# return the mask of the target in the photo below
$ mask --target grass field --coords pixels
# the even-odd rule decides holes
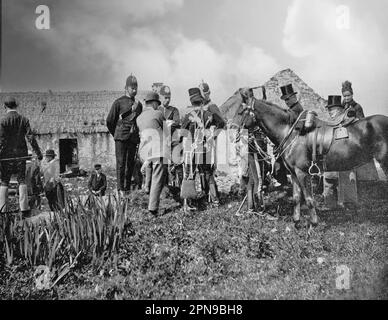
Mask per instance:
[[[126,233],[120,244],[119,252],[114,262],[110,261],[98,268],[80,263],[51,290],[36,290],[32,268],[21,263],[11,267],[2,267],[0,282],[0,298],[5,299],[388,299],[388,210],[387,185],[379,183],[363,188],[360,208],[356,211],[342,211],[320,214],[320,225],[310,233],[307,227],[296,231],[291,220],[291,204],[287,196],[273,208],[281,216],[278,221],[267,221],[253,214],[240,216],[235,215],[240,199],[224,193],[222,199],[223,205],[219,208],[186,214],[177,209],[156,218],[148,214],[144,208],[147,200],[139,194],[133,195],[133,204],[138,208],[130,214],[131,228]],[[341,282],[341,276],[345,276],[349,269],[349,289],[341,288],[341,284],[346,287],[347,282]]]

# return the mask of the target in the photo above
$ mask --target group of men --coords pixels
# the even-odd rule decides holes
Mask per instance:
[[[116,147],[117,181],[117,189],[122,197],[129,193],[135,158],[138,151],[145,162],[143,168],[145,175],[144,190],[150,195],[148,211],[154,215],[158,213],[161,190],[168,184],[172,171],[177,186],[185,188],[187,179],[193,179],[196,174],[200,174],[201,190],[201,195],[205,197],[211,206],[219,206],[219,199],[216,181],[214,175],[215,168],[212,156],[213,148],[204,134],[204,130],[225,128],[226,122],[217,106],[211,101],[209,85],[203,82],[197,87],[188,90],[192,110],[181,121],[178,109],[170,105],[171,97],[171,89],[167,86],[162,86],[159,93],[155,91],[148,91],[144,99],[145,107],[136,98],[138,85],[136,77],[132,75],[127,78],[125,89],[125,95],[114,102],[107,118],[107,126],[114,138]],[[250,136],[249,153],[247,166],[241,181],[246,186],[249,210],[256,211],[259,205],[258,192],[262,186],[258,185],[263,178],[257,156],[259,149],[266,151],[266,142],[259,130],[252,111],[254,106],[255,100],[252,89],[243,87],[240,91],[244,104],[249,107],[244,109],[243,120],[240,124],[242,128],[248,129]],[[343,101],[341,96],[329,96],[328,113],[333,120],[345,112],[360,118],[364,117],[361,106],[353,100],[353,91],[350,82],[346,81],[343,85]],[[304,110],[292,85],[288,84],[279,88],[282,94],[281,98],[288,108],[289,121],[292,125]],[[191,147],[188,152],[184,152],[184,166],[171,162],[171,148],[183,141],[174,139],[174,132],[178,129],[183,129],[191,135]],[[184,198],[184,209],[189,210],[194,210],[193,201],[189,198]],[[325,181],[325,193],[329,192],[330,176]],[[170,138],[166,137],[166,126]],[[197,152],[198,145],[202,146]],[[217,140],[215,136],[213,142]],[[284,183],[285,179],[280,179]]]
[[[188,89],[192,110],[182,120],[178,109],[170,105],[171,97],[171,89],[167,86],[162,86],[159,92],[150,91],[145,94],[144,105],[136,99],[138,85],[136,77],[131,75],[126,79],[125,95],[115,100],[107,117],[107,126],[115,141],[117,182],[117,188],[120,196],[124,197],[131,191],[131,181],[137,152],[144,162],[143,167],[145,174],[144,190],[149,194],[149,212],[154,215],[158,213],[161,191],[170,182],[180,188],[184,179],[194,179],[197,172],[200,176],[202,195],[207,198],[212,206],[218,206],[219,202],[217,187],[214,177],[214,165],[208,163],[209,152],[214,152],[214,150],[207,150],[206,137],[203,133],[206,129],[222,129],[227,124],[217,106],[211,101],[209,85],[203,82],[197,87]],[[190,141],[196,141],[198,148],[192,148],[184,156],[186,160],[184,164],[171,161],[172,148],[180,144],[183,137],[174,134],[179,129],[184,129],[191,137]],[[190,204],[190,199],[184,199],[185,209],[190,210],[196,209]],[[198,136],[200,130],[202,134]]]
[[[151,91],[147,92],[144,100],[145,105],[136,99],[138,84],[136,77],[131,74],[126,81],[124,95],[114,101],[106,120],[108,129],[115,141],[117,188],[120,197],[125,197],[131,191],[131,184],[137,153],[144,161],[145,177],[144,190],[150,195],[148,210],[152,214],[157,216],[162,189],[173,179],[178,188],[187,188],[195,179],[195,175],[199,173],[201,185],[201,195],[206,198],[210,206],[219,206],[219,198],[215,176],[214,146],[217,136],[210,137],[205,134],[206,130],[214,132],[225,127],[226,122],[216,104],[211,101],[209,84],[203,82],[197,87],[189,88],[188,93],[192,110],[181,119],[178,109],[170,105],[171,91],[168,86],[163,86],[159,92]],[[26,140],[30,143],[40,162],[44,158],[31,129],[28,119],[17,112],[17,104],[15,98],[9,97],[3,102],[7,113],[0,121],[0,212],[7,212],[8,190],[11,175],[16,175],[19,187],[20,211],[27,217],[30,213],[26,180],[26,161],[32,157],[28,155]],[[241,127],[247,129],[251,136],[249,150],[248,164],[243,177],[247,186],[248,206],[250,210],[256,211],[261,170],[257,160],[257,153],[266,149],[265,140],[260,132],[253,112],[255,100],[252,89],[243,87],[240,91],[244,106]],[[63,201],[63,187],[58,179],[59,175],[59,165],[54,150],[47,150],[45,155],[47,164],[44,170],[44,187],[51,210],[58,209]],[[342,88],[343,101],[341,96],[329,96],[327,108],[330,117],[334,120],[346,112],[350,116],[364,118],[362,107],[354,101],[351,82],[345,81]],[[290,124],[294,123],[303,110],[291,83],[280,88],[282,93],[281,99],[287,104]],[[101,172],[101,165],[97,164],[89,182],[89,188],[94,195],[104,195],[106,188],[106,177]],[[172,149],[181,143],[184,138],[189,138],[189,148],[183,150],[184,161],[176,163],[171,160]],[[332,192],[333,185],[332,176],[326,176],[324,195]],[[194,210],[193,202],[187,195],[184,199],[184,209]],[[186,136],[173,135],[178,129],[182,129]]]

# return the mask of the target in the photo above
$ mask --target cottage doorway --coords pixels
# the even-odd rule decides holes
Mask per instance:
[[[60,139],[59,142],[59,149],[60,169],[60,173],[66,172],[67,171],[74,167],[78,167],[78,144],[77,139]]]

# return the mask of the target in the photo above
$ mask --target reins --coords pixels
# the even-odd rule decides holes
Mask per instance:
[[[289,130],[287,134],[276,149],[274,150],[274,154],[282,154],[285,152],[282,149],[286,143],[293,132],[296,126],[300,120],[302,116],[306,114],[309,111],[305,110],[298,116],[298,117]],[[279,157],[280,156],[277,156],[277,160]]]

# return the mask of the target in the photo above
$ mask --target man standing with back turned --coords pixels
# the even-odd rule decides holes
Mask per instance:
[[[141,137],[140,153],[144,159],[149,162],[152,167],[152,171],[150,191],[149,204],[148,210],[154,216],[158,215],[159,204],[161,192],[167,181],[167,170],[169,153],[169,149],[167,143],[168,132],[164,128],[164,123],[166,120],[159,108],[161,102],[159,99],[159,95],[155,92],[151,91],[146,94],[145,101],[145,110],[137,119],[137,123],[140,131]]]
[[[28,196],[27,185],[25,180],[26,166],[26,159],[28,155],[28,151],[26,142],[26,138],[31,145],[39,160],[43,159],[41,151],[31,129],[28,119],[21,115],[16,110],[18,105],[14,97],[7,97],[4,103],[6,114],[0,121],[0,159],[11,159],[0,162],[1,183],[0,190],[0,212],[6,212],[8,199],[8,186],[12,174],[16,174],[19,185],[19,204],[23,217],[28,217],[31,213],[28,202]]]
[[[117,183],[117,189],[121,197],[125,196],[130,190],[131,180],[135,163],[135,158],[139,142],[140,142],[139,131],[136,122],[137,117],[139,116],[143,108],[141,103],[135,99],[137,92],[138,85],[136,77],[131,74],[126,80],[125,95],[114,101],[106,121],[108,129],[114,138],[115,142],[116,163]]]

